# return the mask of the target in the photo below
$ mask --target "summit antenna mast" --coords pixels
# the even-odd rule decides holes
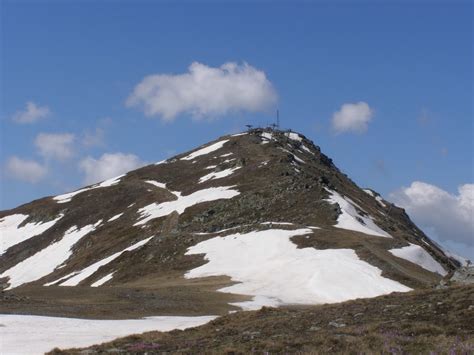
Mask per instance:
[[[277,108],[276,115],[277,121],[276,126],[279,130],[280,127],[279,112],[279,111]]]

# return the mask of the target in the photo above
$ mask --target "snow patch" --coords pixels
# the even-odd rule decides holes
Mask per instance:
[[[18,226],[30,216],[22,214],[14,214],[12,215],[6,216],[0,219],[0,255],[4,254],[9,248],[33,237],[41,234],[53,226],[58,221],[65,215],[59,215],[56,219],[46,222],[30,222],[20,227]]]
[[[308,148],[303,144],[302,144],[300,148],[305,151],[309,153],[314,155],[314,153]]]
[[[191,317],[169,316],[150,317],[139,319],[113,320],[103,320],[68,318],[21,315],[8,315],[2,314],[0,318],[1,353],[6,354],[43,354],[57,347],[61,348],[86,347],[96,344],[110,341],[118,337],[149,331],[169,331],[175,329],[184,329],[201,325],[213,320],[217,316],[205,316]]]
[[[290,139],[300,142],[302,141],[302,137],[297,134],[297,133],[292,132],[288,132],[284,134],[286,135],[285,136],[289,138]]]
[[[109,281],[113,278],[113,274],[116,272],[111,272],[113,273],[110,273],[93,283],[92,282],[91,287],[97,287],[101,286],[105,283]]]
[[[5,271],[0,276],[0,278],[9,277],[9,286],[6,290],[14,288],[23,284],[37,280],[51,273],[69,258],[72,253],[71,249],[79,240],[96,229],[101,224],[102,220],[94,224],[87,225],[79,229],[75,226],[68,229],[64,234],[63,238],[50,245]]]
[[[230,140],[224,140],[217,142],[206,147],[200,149],[180,159],[181,160],[192,160],[197,157],[199,156],[208,154],[221,148],[225,143],[229,141]]]
[[[187,208],[200,203],[222,199],[230,199],[240,194],[239,191],[232,189],[233,186],[225,186],[223,187],[213,187],[197,191],[189,195],[182,196],[180,192],[173,192],[177,198],[176,200],[169,201],[161,203],[153,203],[144,207],[139,209],[138,212],[141,216],[142,219],[135,223],[134,226],[143,225],[153,219],[168,215],[176,210],[181,215]]]
[[[119,252],[113,254],[101,260],[94,263],[83,269],[79,271],[76,271],[66,276],[61,278],[61,280],[66,279],[68,280],[63,282],[59,286],[77,286],[79,283],[95,273],[100,267],[105,265],[111,262],[120,256],[125,252],[134,250],[139,248],[149,242],[153,237],[153,236],[136,243],[129,247]],[[57,280],[47,284],[45,286],[56,283],[60,280]]]
[[[375,224],[370,216],[366,217],[358,213],[355,207],[361,208],[354,202],[350,199],[342,196],[336,192],[325,188],[330,193],[330,197],[326,200],[332,203],[337,203],[341,209],[341,213],[338,217],[335,227],[343,229],[352,230],[371,235],[391,238],[391,236]]]
[[[311,234],[312,229],[304,229],[290,230],[272,229],[241,234],[240,233],[209,239],[189,248],[186,255],[205,254],[206,264],[191,270],[184,277],[193,278],[226,275],[239,283],[219,290],[219,291],[254,296],[253,300],[236,304],[245,309],[257,309],[264,305],[273,306],[285,304],[314,304],[339,302],[364,297],[372,297],[396,291],[405,292],[411,289],[395,281],[382,277],[381,270],[359,259],[353,249],[337,249],[317,250],[313,248],[300,249],[289,239],[293,236]]]
[[[421,246],[409,243],[411,245],[400,248],[397,248],[389,250],[390,253],[398,257],[409,261],[416,264],[429,271],[437,273],[443,276],[447,274],[446,270]]]
[[[116,215],[107,220],[107,222],[111,222],[116,220],[121,217],[124,213],[120,213]]]
[[[213,180],[218,179],[229,176],[230,175],[237,170],[241,168],[239,167],[236,167],[227,169],[217,172],[213,172],[208,174],[204,176],[199,179],[199,183],[202,183],[209,180]]]
[[[85,188],[68,193],[60,195],[53,197],[54,198],[52,199],[57,201],[57,203],[65,203],[70,202],[73,197],[81,193],[91,190],[99,188],[112,186],[118,184],[123,176],[126,174],[122,174],[122,175],[106,180],[98,184]]]
[[[158,182],[154,180],[146,180],[145,182],[154,186],[161,188],[166,189],[166,184]]]
[[[225,153],[227,154],[220,155],[220,157],[226,157],[234,154],[231,152],[229,153]]]

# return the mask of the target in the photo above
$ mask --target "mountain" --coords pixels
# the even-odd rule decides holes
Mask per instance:
[[[360,188],[335,166],[332,160],[302,134],[269,129],[253,129],[248,132],[225,136],[191,151],[79,190],[54,197],[46,197],[0,213],[1,246],[0,251],[0,278],[3,299],[0,312],[97,318],[120,318],[159,315],[193,315],[226,314],[229,310],[248,309],[289,304],[313,304],[332,303],[430,287],[459,267],[459,262],[447,255],[412,222],[404,210],[385,200],[373,190]]]

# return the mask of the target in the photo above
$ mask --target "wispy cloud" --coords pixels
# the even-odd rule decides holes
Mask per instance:
[[[133,154],[115,153],[105,153],[100,158],[96,159],[90,156],[83,159],[79,162],[79,169],[85,174],[84,179],[84,184],[93,184],[124,173],[142,166],[146,164]]]
[[[52,133],[41,133],[37,135],[35,140],[35,144],[39,151],[39,152],[44,158],[49,159],[65,160],[73,156],[73,146],[75,139],[75,135],[70,133],[60,133],[56,134]]]
[[[12,120],[17,123],[24,124],[28,124],[36,122],[40,120],[49,116],[51,112],[47,106],[40,106],[30,100],[29,102],[27,102],[24,110],[17,111],[12,117]]]
[[[5,168],[7,176],[18,180],[23,181],[30,183],[36,183],[43,179],[47,175],[48,171],[46,167],[37,162],[33,160],[22,159],[15,156],[11,156],[8,160]]]
[[[368,125],[372,118],[374,113],[373,109],[371,109],[367,103],[362,101],[357,103],[346,103],[341,106],[340,110],[335,112],[332,117],[332,126],[333,130],[337,133],[352,132],[359,133],[363,133],[367,131]]]
[[[180,114],[187,113],[198,119],[206,117],[211,118],[222,116],[231,112],[245,111],[250,112],[261,112],[273,107],[277,101],[277,95],[275,89],[264,73],[246,63],[240,64],[229,62],[219,67],[211,67],[197,62],[193,62],[186,73],[174,75],[162,74],[151,75],[144,78],[135,88],[133,92],[126,101],[127,107],[137,107],[143,110],[146,116],[158,116],[164,121],[172,121]]]

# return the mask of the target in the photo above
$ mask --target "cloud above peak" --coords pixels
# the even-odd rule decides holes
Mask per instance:
[[[34,123],[50,115],[51,111],[47,106],[41,106],[31,101],[28,101],[25,108],[26,109],[18,111],[13,115],[12,120],[17,123],[23,124],[27,124]]]
[[[374,113],[373,109],[371,109],[367,103],[362,101],[357,103],[346,103],[341,106],[340,110],[335,112],[332,117],[332,126],[333,130],[337,133],[349,132],[362,133],[366,132],[368,128],[368,125],[372,118]]]
[[[182,114],[190,114],[194,119],[215,118],[234,112],[262,112],[273,108],[277,101],[277,94],[272,84],[263,72],[246,63],[240,64],[232,62],[225,63],[219,67],[211,67],[198,62],[194,62],[188,67],[188,72],[174,75],[170,74],[156,74],[145,77],[135,88],[126,101],[127,107],[137,107],[142,110],[146,116],[157,116],[164,121],[172,121]]]

